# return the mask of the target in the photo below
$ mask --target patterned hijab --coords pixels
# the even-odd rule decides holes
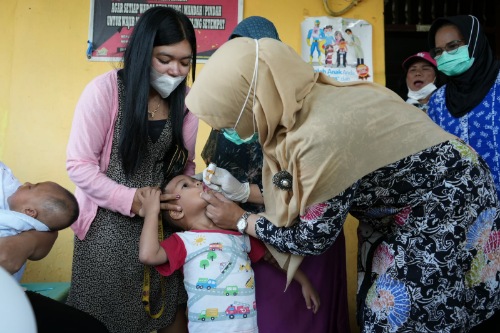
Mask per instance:
[[[278,40],[280,40],[277,30],[273,23],[267,19],[263,17],[259,16],[251,16],[241,21],[235,28],[232,33],[229,39],[232,39],[236,37],[247,37],[255,39],[268,38],[272,38]]]
[[[296,222],[298,216],[305,213],[308,206],[331,199],[370,172],[421,150],[453,138],[430,120],[423,112],[401,100],[399,96],[382,86],[368,82],[340,83],[322,74],[314,73],[313,67],[302,60],[292,48],[281,42],[267,38],[256,40],[241,37],[231,40],[216,51],[205,65],[187,97],[186,103],[190,111],[215,129],[230,128],[234,126],[250,87],[255,66],[256,44],[259,50],[255,106],[248,102],[236,129],[240,137],[245,138],[253,134],[253,116],[255,118],[264,157],[262,179],[265,208],[264,216],[277,226],[289,226]],[[273,176],[284,170],[292,176],[292,191],[281,190],[273,184]],[[297,265],[293,265],[289,275],[293,273]]]
[[[429,44],[431,49],[435,48],[435,36],[438,29],[446,24],[452,24],[456,26],[466,41],[470,40],[469,45],[469,55],[475,58],[473,65],[467,71],[460,75],[448,77],[446,88],[446,105],[450,113],[455,117],[460,117],[466,114],[476,107],[485,97],[495,82],[499,72],[500,66],[500,62],[495,57],[481,26],[476,18],[470,15],[461,15],[452,17],[440,18],[433,22],[429,32]],[[476,48],[473,55],[474,46]]]

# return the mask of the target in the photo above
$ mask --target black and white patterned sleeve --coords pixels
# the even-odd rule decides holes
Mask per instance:
[[[333,244],[342,228],[356,193],[359,183],[356,183],[338,195],[331,199],[321,203],[313,205],[307,208],[305,214],[299,217],[299,221],[290,227],[277,227],[264,217],[260,217],[257,221],[255,226],[257,237],[264,242],[272,245],[279,251],[303,256],[312,255],[318,255],[324,252]]]

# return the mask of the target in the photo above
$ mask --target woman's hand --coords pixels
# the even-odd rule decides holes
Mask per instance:
[[[176,204],[168,203],[168,201],[177,200],[181,197],[177,194],[160,194],[160,210],[169,210],[180,211],[183,209]],[[137,189],[135,193],[131,210],[134,214],[139,215],[139,212],[142,207],[142,204],[139,196],[143,196],[151,191],[151,189],[157,189],[152,187],[145,187]]]
[[[205,192],[201,194],[201,198],[203,198],[209,204],[206,209],[206,213],[207,217],[211,219],[215,225],[223,229],[233,230],[237,230],[236,226],[238,219],[242,216],[245,211],[235,203],[226,198],[221,194],[216,192],[210,191],[212,192]]]
[[[250,186],[248,182],[242,183],[237,180],[230,172],[222,168],[216,167],[215,164],[210,164],[202,173],[195,175],[195,179],[201,180],[210,188],[215,191],[222,193],[225,197],[234,201],[245,203],[248,199],[250,195]]]
[[[176,194],[161,194],[160,197],[160,208],[161,210],[165,210],[182,211],[182,208],[175,204],[167,202],[169,201],[176,200],[180,199],[180,195]]]

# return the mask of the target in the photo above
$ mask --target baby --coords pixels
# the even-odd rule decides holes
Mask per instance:
[[[21,184],[13,175],[11,171],[4,163],[0,162],[1,183],[0,185],[2,190],[1,195],[0,209],[2,210],[0,217],[0,235],[4,236],[16,234],[22,231],[34,229],[41,231],[54,231],[61,230],[69,226],[77,219],[79,212],[78,204],[73,194],[59,185],[53,182],[45,182],[34,184],[28,182]]]
[[[72,193],[55,183],[51,182],[47,182],[32,184],[28,182],[22,185],[17,178],[15,178],[11,171],[4,163],[0,162],[0,237],[10,236],[15,235],[21,232],[30,230],[45,231],[54,231],[61,230],[69,226],[77,219],[79,212],[78,203]],[[25,265],[21,270],[13,275],[19,281],[22,275]]]
[[[142,263],[155,266],[162,275],[168,276],[178,269],[183,269],[185,287],[188,293],[188,315],[190,332],[257,332],[257,310],[254,287],[254,275],[250,263],[268,257],[265,246],[258,240],[238,232],[219,229],[205,214],[206,201],[200,197],[201,192],[209,190],[202,182],[184,175],[180,175],[173,178],[165,187],[165,193],[177,193],[180,197],[175,203],[183,209],[179,211],[169,211],[162,214],[164,220],[185,231],[176,233],[162,242],[158,242],[158,218],[160,210],[160,189],[151,189],[140,196],[142,207],[139,214],[145,218],[139,246],[139,258]],[[302,290],[307,306],[316,313],[320,305],[319,296],[304,273],[299,270],[293,278],[302,285]]]

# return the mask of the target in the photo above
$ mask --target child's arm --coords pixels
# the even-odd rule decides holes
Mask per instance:
[[[308,277],[304,274],[305,273],[298,268],[294,276],[294,280],[301,284],[302,288],[302,293],[304,298],[306,302],[307,309],[312,309],[313,313],[317,313],[319,309],[320,305],[320,299],[319,295],[316,290],[311,283]]]
[[[297,269],[293,278],[302,286],[302,293],[306,302],[307,309],[312,309],[314,314],[319,310],[320,304],[320,299],[319,295],[307,276],[306,276],[304,272],[299,269]],[[278,263],[271,253],[266,249],[264,254],[262,258],[267,262],[274,266],[278,269],[286,273],[286,271],[280,267]]]
[[[139,198],[142,204],[139,215],[144,218],[144,224],[140,238],[139,249],[139,259],[143,264],[155,266],[166,263],[168,260],[166,252],[160,245],[158,238],[158,226],[160,207],[160,197],[161,191],[156,188],[151,188],[139,193]]]

